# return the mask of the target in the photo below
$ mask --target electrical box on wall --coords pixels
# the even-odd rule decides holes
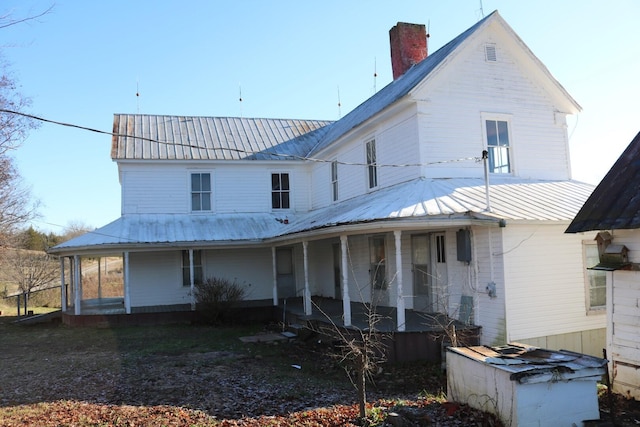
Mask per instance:
[[[471,241],[470,230],[466,229],[461,229],[456,232],[457,248],[457,260],[459,261],[468,263],[471,262]]]

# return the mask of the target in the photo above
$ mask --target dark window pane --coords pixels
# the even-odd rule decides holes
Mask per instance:
[[[191,190],[194,191],[200,191],[201,187],[200,182],[200,174],[192,174],[191,177]]]
[[[273,192],[272,195],[272,208],[277,209],[281,208],[280,199],[280,193],[278,192]]]
[[[281,189],[280,182],[280,178],[279,174],[272,174],[272,190],[276,191]]]
[[[205,174],[201,174],[201,191],[211,191],[211,187],[210,174],[208,173],[203,173]]]
[[[201,208],[201,210],[207,210],[205,211],[211,210],[211,193],[202,193]]]
[[[284,173],[282,174],[281,175],[281,189],[284,190],[289,190],[289,174],[285,173]]]
[[[202,209],[200,201],[200,194],[198,193],[192,193],[191,201],[192,203],[192,210],[197,211]]]
[[[487,141],[487,145],[490,146],[496,146],[498,145],[497,134],[497,128],[496,121],[491,120],[487,120],[486,123]]]
[[[283,192],[282,195],[282,199],[281,208],[286,209],[290,209],[289,194],[288,192]]]

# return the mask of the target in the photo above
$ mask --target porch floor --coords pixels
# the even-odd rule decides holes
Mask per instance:
[[[284,324],[293,323],[298,320],[313,320],[327,323],[332,322],[338,326],[344,326],[343,317],[343,301],[338,299],[318,297],[312,297],[312,314],[308,316],[304,314],[304,305],[301,297],[284,299],[279,306],[283,311]],[[457,330],[474,329],[478,327],[472,325],[468,325],[457,320],[449,318],[441,313],[428,313],[407,309],[405,313],[405,332],[430,332],[441,331],[448,325],[454,324]],[[396,307],[378,306],[374,308],[380,319],[376,324],[376,328],[382,332],[397,332],[397,311]],[[370,312],[365,304],[358,302],[351,302],[351,323],[354,328],[363,329],[368,328],[368,316]]]

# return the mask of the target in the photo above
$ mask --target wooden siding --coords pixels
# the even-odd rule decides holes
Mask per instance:
[[[190,287],[182,285],[181,260],[181,253],[177,250],[167,252],[137,253],[129,253],[130,267],[130,294],[132,307],[156,306],[182,304],[190,304],[191,298],[189,294]]]
[[[581,241],[585,237],[581,236],[563,234],[565,225],[526,225],[508,224],[503,233],[504,248],[502,253],[505,259],[505,281],[508,288],[507,309],[508,340],[515,341],[531,338],[604,328],[606,320],[604,314],[588,314],[586,304],[584,270]]]
[[[476,308],[475,323],[482,326],[481,345],[501,345],[507,343],[506,334],[507,328],[505,308],[505,302],[510,291],[509,285],[505,284],[503,258],[497,255],[503,253],[502,238],[502,229],[491,227],[485,227],[473,226],[472,231],[472,261],[476,276],[474,283],[477,293],[477,299],[474,303]],[[485,287],[492,281],[496,284],[496,295],[493,299],[488,294]]]
[[[527,69],[523,69],[504,40],[488,33],[486,38],[478,40],[450,61],[446,72],[436,76],[415,93],[414,98],[419,101],[420,121],[419,125],[421,142],[425,145],[422,163],[444,162],[471,157],[480,157],[485,146],[481,113],[493,113],[509,115],[510,120],[512,163],[516,176],[546,179],[566,179],[570,177],[568,150],[564,116],[555,114],[556,108],[546,93],[529,78]],[[481,162],[465,160],[459,163],[445,163],[426,166],[424,172],[427,177],[478,177],[483,175],[483,166]],[[498,61],[489,63],[484,60],[484,47],[487,42],[496,44]]]
[[[246,249],[231,249],[209,250],[205,251],[203,259],[205,277],[216,277],[234,281],[245,290],[245,300],[256,300],[271,299],[273,295],[272,260],[271,248],[248,248]]]
[[[291,211],[307,211],[309,207],[309,177],[302,164],[285,164],[280,167],[272,163],[240,164],[203,163],[196,164],[156,164],[150,165],[129,163],[120,166],[122,179],[122,204],[123,214],[142,213],[174,214],[175,213],[190,213],[190,174],[196,172],[210,172],[212,183],[212,211],[219,213],[234,213],[271,212],[271,173],[289,173],[291,188]]]

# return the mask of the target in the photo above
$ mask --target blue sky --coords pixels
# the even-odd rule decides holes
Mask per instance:
[[[597,184],[640,128],[640,44],[637,23],[640,18],[639,0],[538,0],[534,2],[491,0],[480,0],[310,1],[244,0],[224,1],[58,0],[52,12],[35,21],[2,29],[3,53],[24,94],[33,99],[32,113],[45,118],[110,132],[114,113],[129,113],[317,119],[338,119],[392,80],[388,30],[398,22],[422,23],[430,27],[429,51],[434,51],[479,20],[496,9],[584,109],[577,117],[568,118],[574,179]],[[41,217],[32,224],[40,230],[59,232],[72,221],[99,228],[120,216],[120,188],[116,165],[110,160],[110,136],[46,123],[34,131],[15,154],[20,173],[41,203]],[[14,18],[38,14],[54,2],[38,0],[2,0],[0,14],[12,13]]]

